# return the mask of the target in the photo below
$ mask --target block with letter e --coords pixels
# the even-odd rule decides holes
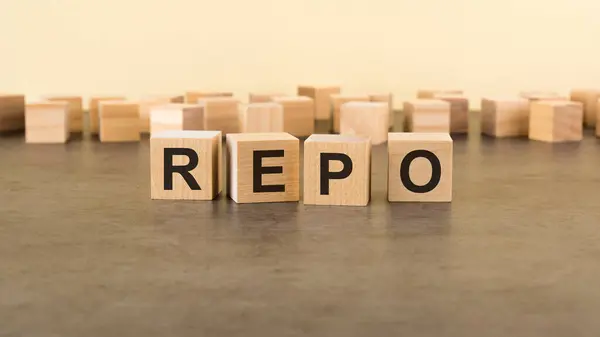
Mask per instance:
[[[450,202],[452,198],[452,185],[453,143],[452,139],[448,133],[389,133],[388,138],[388,201],[393,202]]]
[[[152,134],[150,141],[151,145],[151,199],[190,200],[213,200],[222,190],[222,138],[220,131],[167,130]]]

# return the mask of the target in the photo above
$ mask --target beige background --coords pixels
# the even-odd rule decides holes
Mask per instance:
[[[474,101],[487,94],[507,95],[522,90],[553,90],[564,92],[575,86],[600,86],[600,0],[312,0],[160,0],[0,0],[0,92],[24,92],[30,97],[49,94],[124,94],[132,97],[157,93],[177,93],[188,89],[211,90],[230,90],[245,100],[248,91],[275,91],[294,92],[297,84],[340,84],[344,93],[393,92],[397,109],[401,100],[414,95],[417,88],[433,87],[463,88]]]

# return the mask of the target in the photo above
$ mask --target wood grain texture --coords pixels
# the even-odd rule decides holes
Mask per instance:
[[[598,116],[598,101],[600,98],[600,89],[580,89],[572,89],[570,95],[570,100],[582,103],[584,112],[584,122],[585,126],[590,127],[595,127]]]
[[[25,117],[25,143],[66,143],[70,135],[70,128],[69,124],[71,120],[69,103],[64,101],[55,102],[46,101],[46,102],[32,103],[26,104]]]
[[[9,131],[19,131],[25,128],[25,95],[5,94],[0,93],[0,132]]]
[[[531,103],[530,108],[529,133],[529,139],[547,142],[562,142],[581,141],[583,137],[583,104],[579,102],[567,101],[538,101]]]
[[[334,94],[330,96],[330,101],[333,121],[332,125],[332,129],[334,133],[340,133],[340,121],[341,107],[344,103],[353,102],[369,102],[370,100],[369,95],[350,95],[338,94]]]
[[[83,131],[83,100],[81,96],[74,96],[61,95],[57,96],[49,96],[45,97],[45,100],[56,102],[67,102],[69,110],[69,118],[70,132],[78,133]]]
[[[170,103],[153,107],[150,113],[150,117],[151,125],[150,130],[151,134],[169,130],[205,130],[204,110],[202,106],[193,104],[179,103]]]
[[[316,120],[329,120],[332,118],[331,111],[331,95],[340,94],[341,90],[340,86],[319,86],[299,85],[297,91],[298,96],[303,96],[312,98],[314,102],[314,115]]]
[[[405,125],[406,131],[413,132],[424,132],[428,133],[435,132],[439,132],[450,133],[450,103],[441,100],[433,99],[415,99],[404,102],[404,111],[406,120]]]
[[[101,101],[98,106],[99,114],[99,138],[101,142],[135,142],[140,141],[139,118],[139,103],[130,101]]]
[[[527,136],[529,131],[529,102],[527,99],[516,97],[510,98],[483,98],[481,104],[481,130],[483,134],[496,137],[510,137]]]
[[[127,97],[121,96],[95,96],[90,98],[88,110],[89,110],[89,129],[91,134],[98,134],[99,132],[100,117],[99,112],[99,106],[100,102],[113,101],[125,101]]]
[[[284,132],[284,110],[281,104],[273,102],[266,102],[264,103],[251,103],[241,106],[240,115],[239,121],[240,125],[240,132],[247,133]]]
[[[373,145],[386,143],[389,129],[389,106],[387,102],[348,102],[341,105],[341,111],[340,134],[345,135],[351,135],[368,137]]]
[[[312,134],[315,130],[314,101],[312,98],[301,96],[280,96],[276,97],[273,97],[273,102],[281,104],[283,108],[283,117],[284,131],[296,137],[306,137]]]

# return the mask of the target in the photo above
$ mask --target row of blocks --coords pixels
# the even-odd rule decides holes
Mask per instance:
[[[222,162],[222,131],[178,131],[168,130],[151,135],[151,198],[177,200],[213,200],[223,191],[224,170],[227,182],[227,194],[237,203],[292,202],[300,200],[300,140],[289,133],[233,133],[226,136],[226,169]],[[324,205],[364,206],[369,203],[371,191],[371,143],[368,138],[359,136],[324,134],[313,134],[304,141],[303,158],[303,204]],[[388,133],[388,201],[393,202],[450,202],[452,198],[452,177],[453,141],[448,133],[400,133]]]

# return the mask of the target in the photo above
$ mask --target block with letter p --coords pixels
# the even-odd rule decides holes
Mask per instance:
[[[150,141],[151,145],[151,199],[188,200],[213,200],[222,190],[222,138],[220,131],[167,130],[152,134]]]

